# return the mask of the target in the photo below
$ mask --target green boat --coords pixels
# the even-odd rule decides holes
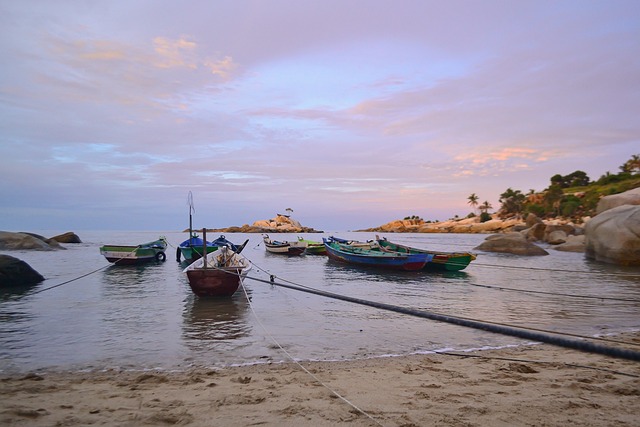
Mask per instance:
[[[394,252],[414,254],[417,253],[425,253],[433,255],[433,259],[424,266],[423,270],[432,271],[459,271],[465,269],[472,261],[476,259],[476,255],[468,252],[444,252],[434,251],[412,247],[391,242],[384,238],[381,239],[376,235],[376,241],[380,247]]]
[[[314,241],[305,239],[301,237],[297,237],[299,242],[303,242],[307,244],[305,251],[306,254],[315,255],[326,255],[327,253],[326,248],[323,242]]]
[[[166,256],[165,251],[168,243],[164,237],[160,237],[158,240],[133,246],[134,245],[104,245],[100,247],[100,253],[106,258],[108,262],[118,265],[133,265],[140,264],[152,261],[166,261]]]

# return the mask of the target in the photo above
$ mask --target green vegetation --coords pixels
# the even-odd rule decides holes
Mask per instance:
[[[501,204],[500,215],[504,217],[532,213],[542,218],[551,218],[560,217],[574,219],[595,215],[598,202],[603,196],[621,193],[635,188],[640,187],[640,155],[634,155],[620,167],[621,172],[617,174],[607,173],[592,183],[586,173],[582,171],[577,171],[565,176],[558,174],[551,177],[549,187],[538,193],[531,189],[527,196],[519,190],[508,189],[500,195],[499,200]]]
[[[500,195],[499,201],[501,205],[498,213],[500,217],[523,216],[532,213],[541,218],[549,219],[558,217],[578,221],[586,216],[595,216],[598,201],[604,196],[621,193],[636,188],[640,187],[640,154],[632,155],[629,160],[619,167],[621,172],[614,174],[607,172],[596,181],[592,182],[585,172],[578,170],[565,176],[558,174],[551,177],[549,187],[539,192],[531,188],[526,195],[522,191],[509,188]],[[489,212],[493,207],[487,200],[479,205],[479,197],[473,192],[466,200],[473,210],[466,218],[476,217],[476,208],[480,213],[480,221],[485,222],[491,219]],[[424,221],[420,216],[412,215],[403,219]],[[440,220],[429,220],[425,223],[438,222]],[[458,214],[452,219],[459,219]]]

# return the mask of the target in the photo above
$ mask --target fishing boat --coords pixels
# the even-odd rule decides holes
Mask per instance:
[[[178,247],[178,251],[176,255],[176,260],[180,263],[180,256],[182,256],[186,262],[190,263],[202,257],[202,255],[205,251],[209,254],[215,251],[220,247],[225,246],[230,246],[235,251],[240,252],[241,250],[240,246],[236,245],[228,240],[222,235],[214,241],[206,241],[199,237],[197,234],[193,233],[190,238],[182,242]]]
[[[278,241],[270,239],[269,235],[263,234],[263,240],[266,251],[271,253],[278,254],[289,255],[291,256],[300,255],[304,253],[307,246],[306,242],[296,241]]]
[[[326,255],[326,249],[323,242],[314,241],[305,239],[301,237],[298,237],[298,241],[301,242],[306,243],[305,253],[313,255]]]
[[[226,239],[224,235],[222,235],[217,239],[211,242],[205,240],[199,237],[197,233],[193,230],[192,221],[192,215],[195,211],[192,192],[189,192],[188,196],[189,214],[189,238],[180,243],[176,250],[176,261],[180,263],[182,257],[187,263],[191,263],[196,260],[202,257],[203,253],[211,253],[217,250],[219,247],[227,245],[231,246],[233,250],[239,253],[242,249]],[[206,229],[202,229],[203,235],[206,233]]]
[[[242,280],[251,268],[251,264],[249,260],[239,253],[234,251],[230,246],[221,246],[213,252],[205,255],[192,263],[182,271],[186,273],[190,287],[195,294],[200,297],[228,297],[234,294],[238,289]]]
[[[158,240],[133,246],[134,245],[104,245],[99,248],[101,254],[106,258],[108,262],[118,265],[133,265],[140,264],[152,261],[166,261],[166,256],[165,251],[168,243],[164,237],[160,237]]]
[[[459,271],[465,269],[472,261],[476,259],[476,255],[468,252],[443,252],[417,248],[396,243],[391,242],[384,238],[380,239],[377,235],[375,242],[382,248],[399,253],[412,254],[429,254],[433,256],[432,260],[425,264],[424,270],[437,271]]]
[[[327,254],[330,259],[349,264],[379,268],[409,271],[415,271],[422,270],[425,264],[431,260],[433,256],[429,254],[405,254],[393,252],[387,252],[383,250],[368,248],[364,246],[346,244],[332,238],[323,238],[323,242],[327,251]]]

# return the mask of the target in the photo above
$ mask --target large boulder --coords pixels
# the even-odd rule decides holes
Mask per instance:
[[[545,232],[547,226],[544,223],[540,222],[539,223],[535,223],[530,227],[524,230],[520,231],[523,235],[528,241],[538,241],[543,240]]]
[[[25,233],[20,233],[0,231],[0,250],[26,250],[24,249],[49,251],[55,249],[44,240],[33,235]]]
[[[51,239],[60,243],[82,243],[82,242],[79,237],[75,233],[71,232],[67,232],[53,237]]]
[[[567,235],[566,238],[566,242],[557,245],[552,248],[559,251],[570,252],[585,252],[585,240],[586,240],[584,235]]]
[[[44,280],[44,277],[30,267],[27,263],[23,261],[8,255],[0,255],[0,289],[9,287],[30,286],[38,283]]]
[[[534,244],[529,242],[523,234],[519,232],[511,232],[509,233],[492,235],[486,238],[485,241],[474,249],[482,251],[492,252],[507,253],[519,255],[531,256],[548,255],[548,252],[542,248]]]
[[[640,187],[632,189],[622,193],[606,196],[601,199],[598,203],[596,210],[597,215],[608,210],[619,206],[626,205],[640,205]]]
[[[605,211],[597,215],[586,224],[585,231],[586,241],[585,254],[587,258],[608,263],[629,266],[640,266],[640,205],[622,205]]]

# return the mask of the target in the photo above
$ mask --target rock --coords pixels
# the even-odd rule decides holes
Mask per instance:
[[[22,234],[26,234],[34,237],[41,240],[51,247],[53,249],[67,249],[63,247],[62,247],[58,241],[33,233],[27,232],[21,232]]]
[[[480,245],[473,249],[484,251],[493,252],[508,253],[512,254],[529,256],[548,255],[548,252],[542,248],[529,242],[521,232],[512,232],[508,233],[491,235]]]
[[[552,245],[558,245],[566,242],[568,237],[566,233],[562,230],[555,230],[550,233],[549,233],[545,239],[546,242]]]
[[[526,223],[527,228],[530,228],[537,224],[539,224],[543,223],[542,219],[541,219],[533,213],[529,213],[527,216],[525,223]]]
[[[560,251],[569,252],[585,252],[585,241],[586,239],[584,235],[577,235],[579,236],[572,235],[568,235],[566,241],[566,242],[553,247],[553,249]]]
[[[563,233],[566,239],[566,236],[576,234],[576,231],[574,226],[570,224],[547,224],[545,228],[544,233],[542,240],[549,243],[553,244],[550,240],[557,238],[558,234],[555,234],[556,237],[551,237],[551,235],[558,231]]]
[[[55,249],[43,240],[30,234],[0,231],[0,250],[24,250],[26,249],[48,251]]]
[[[44,280],[44,277],[30,267],[27,263],[23,261],[8,255],[0,255],[0,288],[23,286],[30,286],[38,283]]]
[[[585,229],[586,241],[585,254],[587,258],[608,263],[629,266],[640,266],[640,205],[621,205],[607,210],[597,215],[587,223]]]
[[[71,232],[67,232],[53,237],[51,239],[61,243],[83,243],[80,239],[75,233]]]
[[[627,191],[622,193],[606,196],[601,199],[598,203],[596,210],[596,216],[608,210],[619,206],[626,205],[640,205],[640,187]]]
[[[525,238],[529,241],[538,241],[543,240],[546,228],[545,224],[541,222],[536,222],[529,228],[522,231],[521,232]]]
[[[298,221],[289,217],[282,215],[278,215],[274,218],[269,220],[260,220],[256,221],[251,225],[245,224],[241,227],[233,226],[225,228],[213,229],[207,229],[207,232],[245,233],[322,233],[312,228],[302,226]]]

